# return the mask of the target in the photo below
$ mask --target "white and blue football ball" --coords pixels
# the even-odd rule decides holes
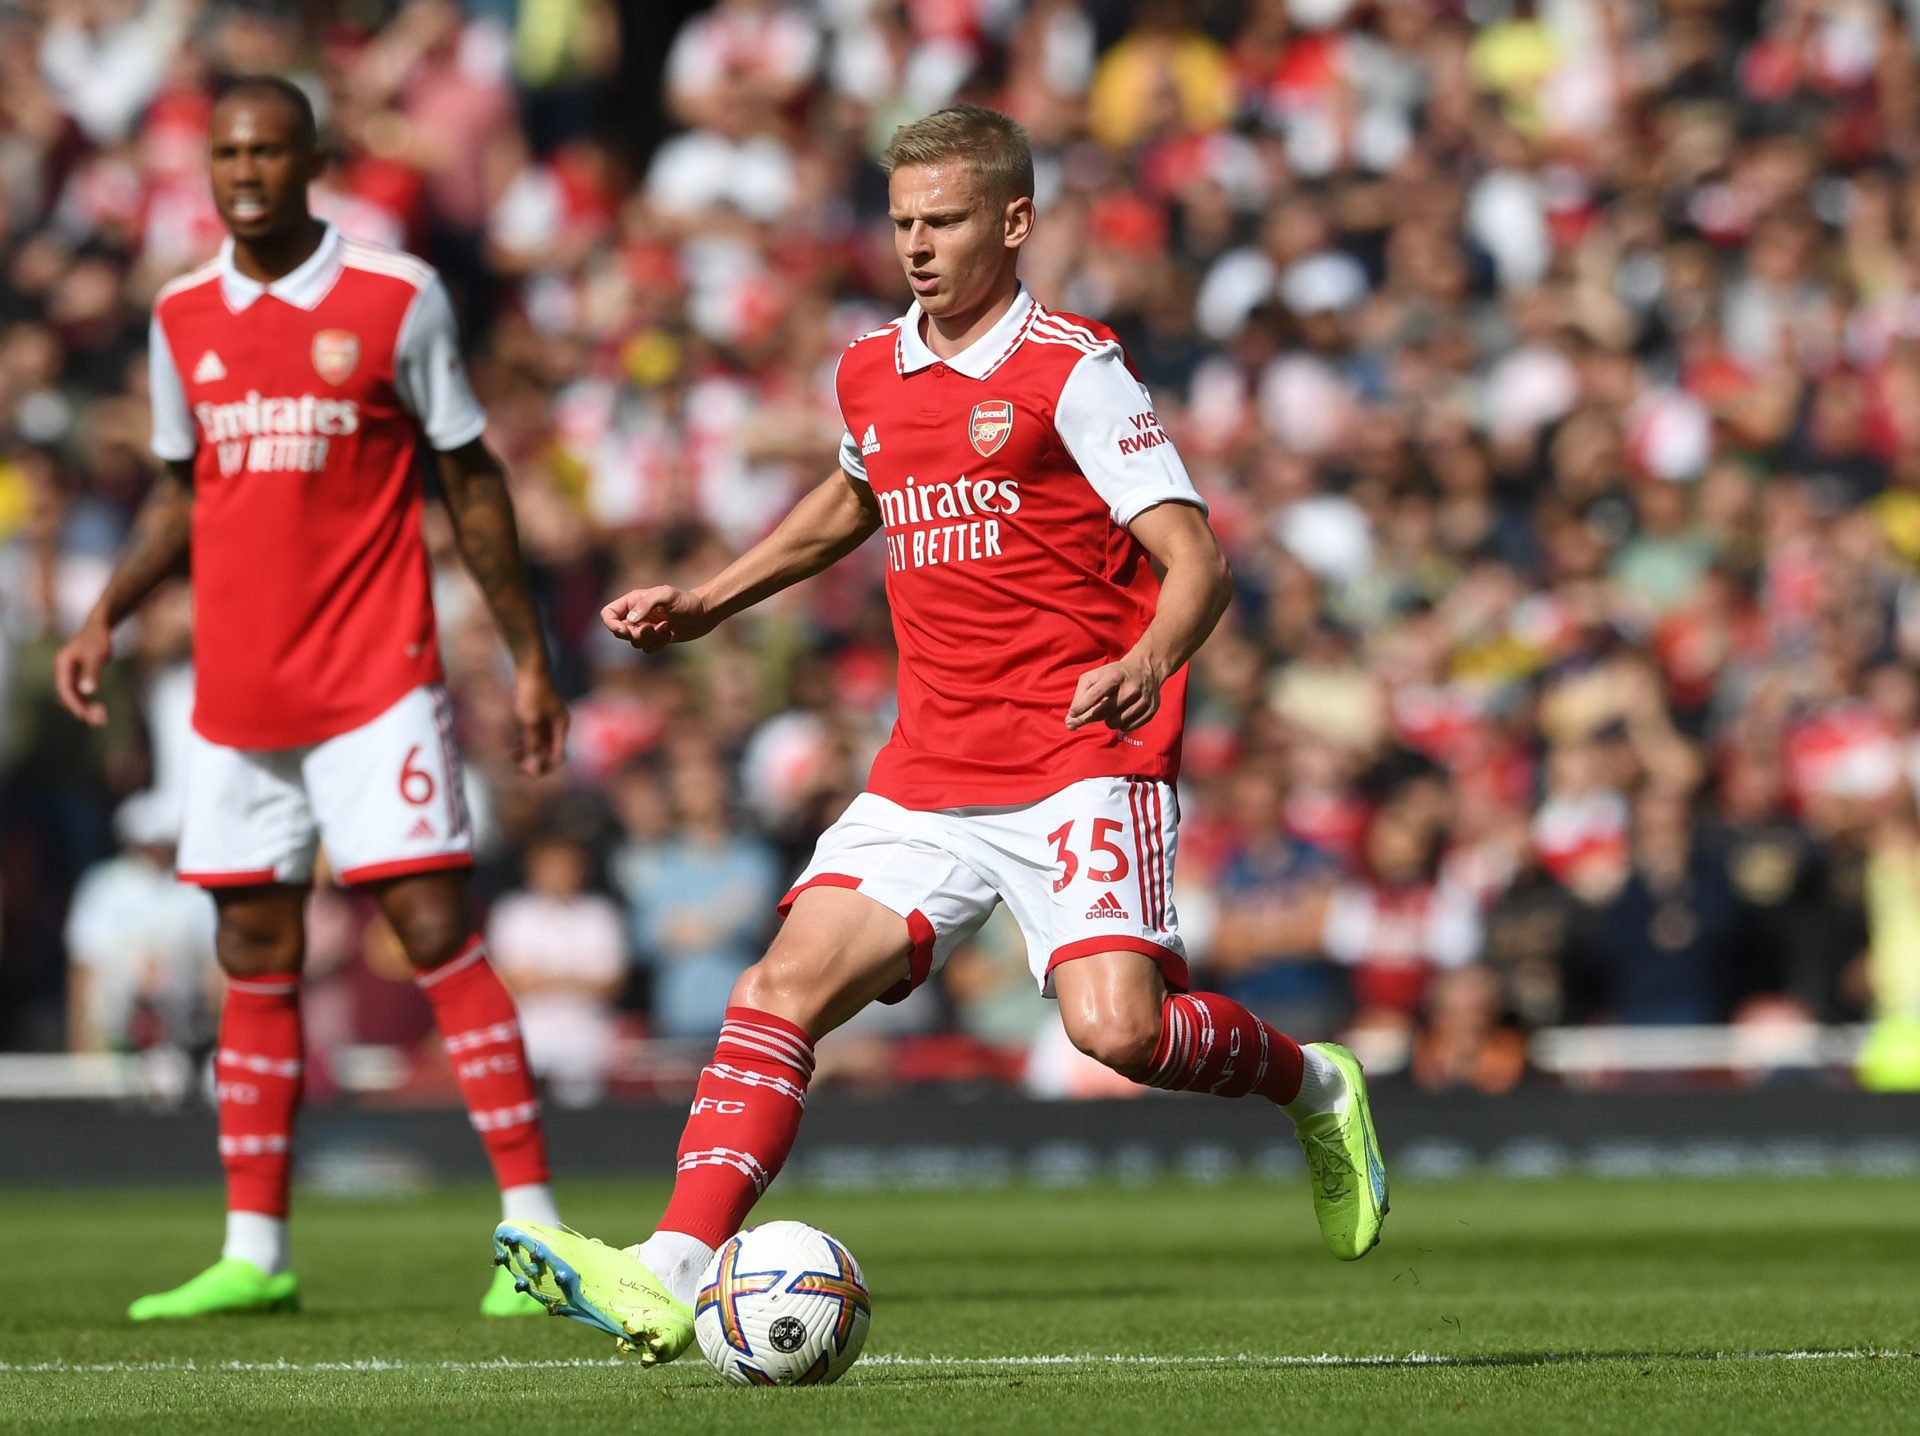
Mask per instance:
[[[703,1271],[695,1304],[695,1333],[702,1352],[721,1377],[742,1385],[817,1385],[835,1382],[858,1358],[870,1327],[871,1302],[862,1270],[847,1248],[825,1232],[798,1221],[778,1220],[743,1230],[721,1246]]]

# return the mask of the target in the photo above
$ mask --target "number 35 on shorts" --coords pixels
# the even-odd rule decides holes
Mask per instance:
[[[1162,930],[1168,927],[1173,841],[1178,815],[1171,788],[1148,780],[1115,779],[1109,802],[1124,801],[1124,816],[1083,815],[1069,818],[1046,835],[1057,871],[1050,887],[1055,895],[1065,895],[1077,885],[1090,893],[1089,918],[1111,914],[1117,919],[1132,898],[1145,925]]]

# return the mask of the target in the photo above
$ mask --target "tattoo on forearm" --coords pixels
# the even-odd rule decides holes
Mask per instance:
[[[516,662],[541,655],[542,639],[517,536],[517,528],[503,474],[471,473],[460,484],[447,486],[447,504],[463,557],[481,589]]]
[[[104,599],[110,621],[117,622],[131,612],[165,579],[177,570],[190,548],[193,498],[191,489],[170,472],[162,472],[136,515],[125,549],[108,584]]]

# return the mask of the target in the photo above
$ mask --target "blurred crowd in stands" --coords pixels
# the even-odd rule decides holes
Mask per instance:
[[[175,586],[126,627],[104,732],[69,721],[52,698],[49,658],[98,593],[150,476],[142,354],[152,293],[218,243],[201,155],[211,91],[222,74],[274,70],[312,91],[334,160],[315,207],[351,233],[426,254],[454,287],[576,724],[564,776],[533,784],[512,773],[503,647],[430,513],[447,664],[482,828],[475,889],[495,959],[522,1001],[532,1052],[561,1101],[644,1088],[716,1027],[727,986],[767,939],[774,898],[851,794],[891,722],[893,659],[877,548],[668,657],[643,660],[601,632],[598,604],[631,582],[706,578],[832,466],[841,429],[830,382],[840,347],[904,309],[875,157],[896,124],[959,99],[1007,109],[1033,134],[1041,216],[1023,271],[1041,300],[1115,327],[1209,503],[1236,570],[1238,601],[1194,665],[1177,874],[1180,917],[1201,976],[1303,1038],[1341,1031],[1427,1088],[1502,1091],[1525,1078],[1529,1032],[1568,1024],[1879,1023],[1861,1077],[1884,1086],[1920,1081],[1920,206],[1920,2],[1883,0],[497,0],[274,6],[175,0],[0,0],[0,1028],[15,1047],[124,1048],[205,1038],[211,911],[169,877],[190,686],[190,598]],[[1096,1091],[1033,994],[1016,930],[998,918],[913,1002],[866,1017],[822,1055],[846,1080],[1019,1079],[1041,1093]],[[355,896],[324,886],[313,897],[308,1016],[316,1086],[375,1086],[383,1063],[432,1081],[430,1025],[393,941]]]

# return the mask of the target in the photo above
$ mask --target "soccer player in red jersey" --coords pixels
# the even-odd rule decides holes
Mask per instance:
[[[700,588],[650,587],[621,595],[601,615],[611,632],[647,651],[698,638],[729,616],[827,567],[881,530],[899,662],[899,719],[868,780],[780,905],[787,921],[768,954],[736,983],[714,1059],[703,1071],[679,1153],[675,1190],[652,1238],[622,1252],[560,1229],[507,1220],[495,1230],[495,1252],[549,1308],[610,1332],[649,1362],[673,1358],[690,1341],[697,1275],[782,1167],[802,1116],[816,1041],[874,1000],[899,1001],[1005,901],[1024,932],[1034,975],[1078,1049],[1144,1085],[1264,1098],[1289,1112],[1305,1150],[1322,1237],[1336,1256],[1355,1260],[1376,1243],[1388,1196],[1359,1063],[1334,1043],[1300,1046],[1224,996],[1192,991],[1171,893],[1187,663],[1229,604],[1229,571],[1199,496],[1110,329],[1039,305],[1016,277],[1018,252],[1034,227],[1032,160],[1024,132],[1001,114],[962,106],[901,129],[885,154],[897,253],[916,300],[904,318],[853,343],[841,358],[836,387],[845,425],[839,471],[808,494],[769,536]]]
[[[55,663],[61,701],[88,724],[106,721],[96,690],[115,627],[190,556],[195,607],[195,705],[180,856],[181,877],[209,889],[218,907],[217,955],[228,980],[215,1064],[229,1218],[222,1260],[181,1287],[134,1302],[134,1319],[287,1308],[298,1301],[286,1240],[291,1143],[304,1059],[297,992],[304,954],[304,907],[319,840],[340,880],[370,890],[399,937],[437,1018],[463,1094],[503,1191],[503,1215],[555,1222],[541,1124],[513,1004],[473,930],[467,896],[471,832],[436,637],[415,460],[423,437],[432,453],[461,550],[512,649],[523,770],[543,774],[560,759],[568,717],[549,675],[502,468],[480,437],[486,421],[465,379],[450,298],[433,269],[411,256],[352,242],[310,214],[306,191],[322,163],[311,106],[295,86],[270,76],[235,82],[216,103],[210,129],[212,194],[231,235],[217,260],[165,287],[154,305],[149,356],[155,452],[165,463],[102,597]],[[500,1278],[482,1303],[488,1315],[540,1313]]]

